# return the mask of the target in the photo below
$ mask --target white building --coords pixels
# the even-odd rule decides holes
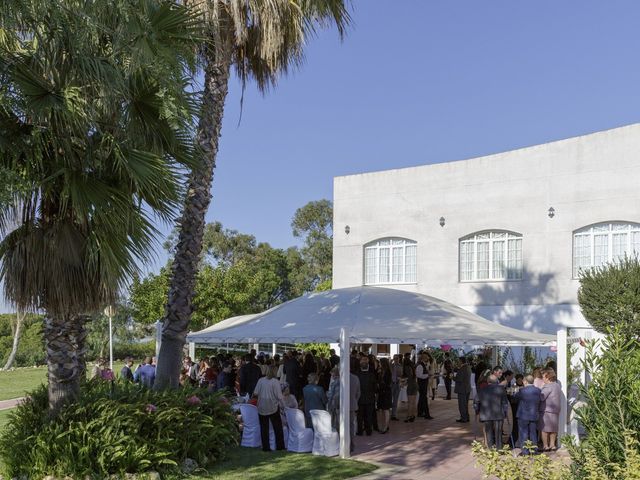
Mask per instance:
[[[363,285],[380,285],[424,293],[446,300],[494,321],[517,328],[554,334],[560,326],[588,326],[577,305],[578,275],[581,268],[602,264],[634,251],[640,254],[640,123],[611,130],[493,155],[460,161],[339,177],[334,179],[334,233],[333,288]]]

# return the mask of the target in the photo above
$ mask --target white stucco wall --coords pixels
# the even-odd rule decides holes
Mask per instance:
[[[418,242],[417,265],[417,284],[396,286],[438,297],[478,313],[490,319],[519,328],[555,333],[558,325],[576,326],[584,323],[577,304],[578,281],[572,278],[572,234],[576,229],[596,223],[610,221],[640,222],[640,124],[508,152],[461,161],[339,177],[334,179],[334,247],[333,288],[363,285],[363,245],[383,237],[404,237]],[[523,234],[524,275],[522,281],[498,282],[458,282],[458,239],[474,232],[493,229],[508,230]],[[556,215],[550,219],[547,211],[552,206]],[[445,227],[439,225],[440,216],[445,218]],[[344,233],[348,224],[351,233]]]

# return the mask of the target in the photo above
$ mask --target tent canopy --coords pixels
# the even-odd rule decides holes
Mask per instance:
[[[233,317],[198,332],[190,333],[187,337],[188,342],[203,344],[232,343],[302,343],[319,342],[338,343],[341,329],[345,328],[350,341],[354,343],[385,343],[473,345],[549,345],[556,340],[555,336],[518,330],[495,323],[447,302],[430,296],[388,288],[361,286],[307,294],[258,314]]]

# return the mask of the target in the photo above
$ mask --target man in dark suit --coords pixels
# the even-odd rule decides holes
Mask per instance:
[[[245,358],[245,364],[239,369],[239,379],[240,395],[248,394],[250,397],[252,396],[256,385],[262,374],[260,367],[255,364],[255,358],[249,353]]]
[[[130,357],[126,357],[125,362],[125,364],[122,368],[120,374],[120,378],[129,382],[133,382],[134,378],[131,368],[133,365],[133,359]]]
[[[296,397],[299,402],[302,400],[302,383],[301,379],[302,375],[302,368],[296,357],[296,352],[290,351],[284,361],[283,368],[286,379],[290,387],[290,393]]]
[[[518,429],[519,443],[522,450],[521,454],[528,455],[526,454],[535,453],[538,441],[537,434],[537,425],[539,417],[539,408],[541,400],[541,390],[533,385],[534,379],[532,375],[527,375],[523,380],[525,386],[516,393],[515,398],[518,402],[518,406],[516,416],[518,423]],[[523,446],[527,440],[533,442],[533,452],[528,450]]]
[[[460,416],[456,421],[460,423],[465,423],[469,422],[469,417],[468,404],[471,391],[471,370],[469,365],[468,365],[466,357],[462,356],[460,359],[460,366],[454,377],[455,386],[454,391],[457,395],[458,399],[458,404]]]
[[[367,357],[363,357],[360,361],[360,369],[357,375],[360,385],[360,397],[358,400],[357,425],[357,435],[362,435],[364,430],[369,437],[372,433],[375,411],[375,397],[377,380],[375,374],[370,368],[369,362]]]
[[[488,379],[488,385],[478,390],[474,404],[475,410],[480,416],[480,421],[483,422],[485,438],[487,447],[501,449],[503,445],[502,438],[502,428],[505,416],[509,405],[505,387],[497,382],[500,380],[494,375],[490,375]]]

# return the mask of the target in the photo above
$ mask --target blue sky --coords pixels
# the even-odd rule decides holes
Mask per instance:
[[[230,88],[208,221],[219,220],[227,227],[254,234],[260,240],[282,248],[295,243],[289,224],[295,209],[314,199],[331,198],[333,176],[463,159],[574,136],[640,121],[640,1],[552,0],[525,1],[503,0],[467,1],[368,0],[353,3],[353,26],[342,43],[334,31],[327,31],[309,40],[303,69],[281,80],[277,89],[262,97],[252,84],[247,87],[240,126],[240,88],[235,80]]]
[[[296,209],[311,200],[332,197],[332,180],[334,176],[464,159],[593,132],[640,121],[640,0],[540,0],[534,1],[500,0],[365,0],[353,3],[353,26],[342,43],[334,31],[327,31],[309,40],[303,69],[281,80],[277,89],[262,97],[251,84],[246,90],[242,120],[239,126],[240,92],[238,82],[231,82],[208,221],[219,220],[227,227],[254,234],[260,240],[281,248],[294,244],[289,222]],[[154,271],[168,259],[162,250],[147,268]],[[167,233],[171,226],[160,227]]]

